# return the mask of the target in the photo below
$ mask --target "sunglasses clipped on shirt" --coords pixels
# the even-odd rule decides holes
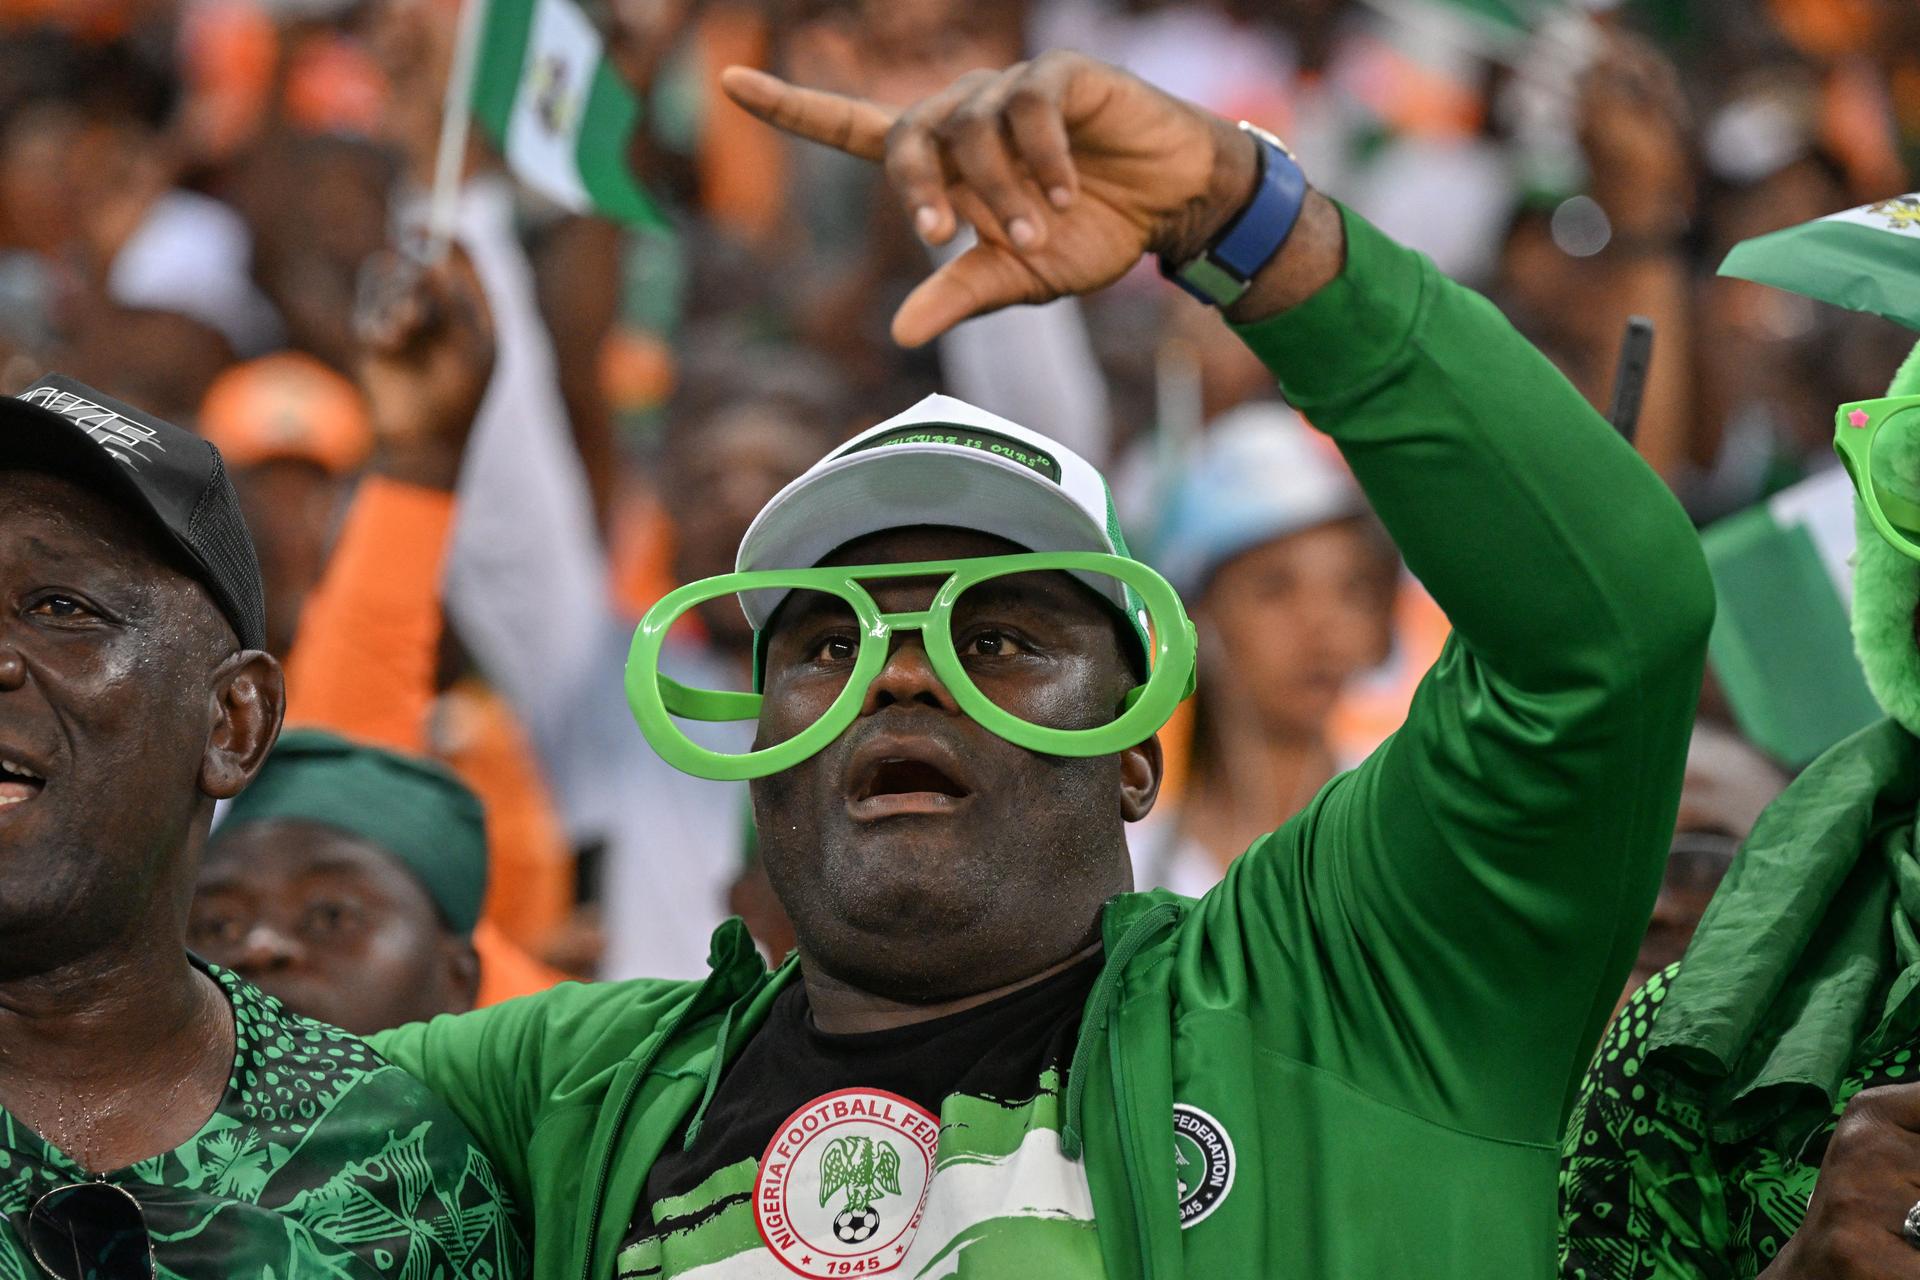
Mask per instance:
[[[34,1261],[51,1280],[155,1280],[156,1265],[144,1213],[131,1192],[112,1182],[96,1180],[58,1186],[35,1199],[29,1212],[27,1242]]]

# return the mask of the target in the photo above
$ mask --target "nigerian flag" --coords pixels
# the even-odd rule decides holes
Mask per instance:
[[[635,97],[606,60],[604,42],[594,25],[572,0],[464,0],[483,7],[471,96],[471,109],[521,180],[574,212],[594,211],[620,221],[664,227],[664,219],[630,171],[629,150],[641,114]]]
[[[1743,732],[1764,751],[1794,769],[1803,766],[1834,743],[1882,717],[1855,656],[1850,624],[1851,560],[1855,542],[1854,495],[1843,468],[1835,466],[1705,530],[1701,539],[1719,605],[1710,639],[1711,667]]]
[[[1920,331],[1920,192],[1857,207],[1743,242],[1732,248],[1718,273],[1770,285],[1853,310],[1879,315]]]

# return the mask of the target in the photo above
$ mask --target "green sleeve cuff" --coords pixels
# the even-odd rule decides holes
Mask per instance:
[[[1329,284],[1295,307],[1244,326],[1234,326],[1235,332],[1275,375],[1290,403],[1303,410],[1363,393],[1398,364],[1425,303],[1431,264],[1421,255],[1394,242],[1350,209],[1341,206],[1346,245],[1344,269]]]

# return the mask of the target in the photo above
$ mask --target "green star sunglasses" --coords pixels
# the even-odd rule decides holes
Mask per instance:
[[[1873,524],[1885,540],[1906,555],[1920,561],[1920,396],[1902,396],[1843,403],[1836,412],[1835,448]]]
[[[1145,564],[1125,557],[1096,552],[1039,552],[965,559],[894,564],[743,572],[716,576],[677,588],[649,609],[634,634],[625,674],[625,693],[638,726],[660,756],[680,771],[708,779],[737,780],[762,777],[799,764],[824,748],[856,721],[869,686],[884,666],[895,631],[919,630],[932,669],[963,712],[999,737],[1031,751],[1072,758],[1112,754],[1151,738],[1194,687],[1195,632],[1172,585]],[[1092,728],[1066,729],[1026,721],[999,706],[975,684],[956,648],[952,631],[953,611],[968,590],[1009,575],[1063,571],[1086,583],[1118,581],[1132,611],[1127,621],[1148,655],[1146,680],[1129,691],[1114,721]],[[767,590],[816,592],[844,601],[859,625],[859,646],[846,682],[824,713],[807,728],[778,744],[742,753],[719,752],[692,741],[675,722],[675,717],[700,721],[747,721],[759,718],[762,694],[690,688],[659,672],[658,662],[669,631],[687,611],[719,597]],[[927,610],[883,613],[862,582],[898,578],[944,578]]]

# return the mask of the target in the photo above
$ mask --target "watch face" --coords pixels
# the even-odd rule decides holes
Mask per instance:
[[[1250,286],[1250,282],[1234,275],[1213,260],[1210,255],[1203,253],[1178,267],[1171,277],[1186,288],[1188,292],[1204,303],[1218,307],[1228,306],[1243,296]]]

